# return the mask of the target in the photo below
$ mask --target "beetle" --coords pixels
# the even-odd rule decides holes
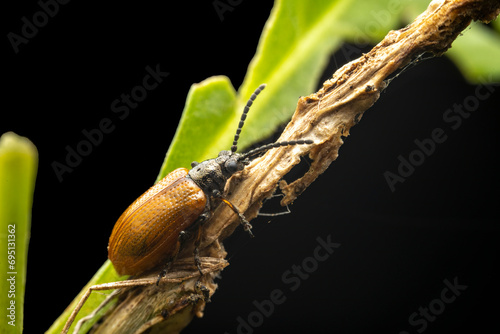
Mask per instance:
[[[244,169],[250,162],[250,158],[273,148],[292,145],[314,144],[312,140],[302,140],[286,141],[268,144],[242,154],[236,152],[238,140],[248,112],[258,94],[265,88],[264,84],[259,86],[251,96],[244,108],[230,151],[221,151],[218,157],[201,162],[193,162],[191,171],[181,167],[173,171],[153,186],[131,204],[118,219],[110,236],[108,248],[108,256],[118,274],[136,276],[146,272],[156,270],[163,264],[163,268],[155,281],[157,285],[162,277],[166,275],[169,266],[175,259],[189,231],[198,225],[195,242],[194,259],[199,272],[203,275],[198,254],[202,224],[211,217],[213,211],[220,202],[224,203],[237,214],[244,229],[252,235],[250,224],[236,206],[222,195],[228,179],[235,173]],[[67,320],[61,333],[67,333],[77,315],[92,291],[113,289],[154,284],[154,282],[129,280],[125,281],[101,284],[88,287],[84,294]],[[110,300],[106,299],[103,304]]]
[[[250,162],[251,157],[276,147],[292,145],[312,144],[313,140],[301,140],[278,142],[262,146],[243,154],[236,153],[238,140],[248,112],[258,94],[265,88],[265,84],[261,84],[253,93],[244,108],[230,151],[221,151],[218,157],[201,162],[193,162],[189,171],[185,168],[179,168],[173,171],[148,190],[130,205],[119,218],[114,227],[109,240],[108,251],[108,256],[117,272],[121,275],[137,275],[164,265],[157,282],[167,273],[168,267],[176,257],[189,231],[198,224],[199,228],[196,239],[194,256],[195,262],[201,274],[200,260],[198,256],[198,248],[202,223],[209,219],[217,205],[222,202],[229,206],[238,216],[245,230],[251,234],[251,225],[234,205],[223,197],[224,188],[228,179],[235,173],[243,170]]]

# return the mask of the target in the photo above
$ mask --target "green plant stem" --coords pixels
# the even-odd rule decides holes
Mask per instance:
[[[36,148],[27,138],[21,137],[9,131],[0,137],[0,264],[0,307],[2,311],[0,321],[0,334],[22,333],[24,316],[23,312],[26,277],[27,256],[30,234],[31,208],[38,161],[38,154]]]

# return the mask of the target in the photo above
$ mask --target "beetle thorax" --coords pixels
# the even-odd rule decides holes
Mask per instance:
[[[248,163],[247,159],[240,161],[241,155],[238,153],[233,153],[229,151],[221,151],[217,158],[206,160],[198,164],[189,171],[188,175],[204,192],[210,195],[213,195],[217,193],[222,194],[227,180],[235,173],[242,170]]]

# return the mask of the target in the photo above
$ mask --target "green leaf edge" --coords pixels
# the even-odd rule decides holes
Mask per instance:
[[[30,235],[32,203],[38,164],[38,153],[34,144],[28,139],[11,132],[7,132],[0,137],[0,249],[5,252],[2,256],[8,257],[8,247],[10,233],[8,225],[15,224],[15,254],[9,254],[15,256],[15,270],[10,269],[6,257],[1,261],[0,286],[0,304],[4,313],[2,322],[4,322],[2,332],[7,334],[22,333],[24,318],[24,302],[26,279],[28,250]],[[15,276],[15,291],[12,296],[10,282],[6,279]],[[12,312],[7,309],[12,305],[15,307],[13,318],[9,318]],[[9,321],[14,321],[14,325],[9,325]],[[8,274],[13,271],[15,274]],[[15,304],[11,304],[13,300]]]
[[[190,164],[193,160],[202,161],[214,157],[222,149],[214,145],[209,145],[209,143],[220,142],[227,143],[229,138],[219,129],[227,128],[230,122],[234,118],[231,114],[235,112],[236,93],[229,79],[224,76],[215,76],[205,80],[200,83],[192,85],[187,96],[185,106],[178,127],[160,170],[157,180],[157,182],[173,170],[179,167],[189,168]],[[229,145],[224,148],[228,149]],[[235,127],[233,131],[237,131]]]
[[[458,38],[453,42],[452,47],[448,50],[446,54],[456,65],[468,82],[476,84],[482,84],[500,81],[500,34],[492,29],[490,29],[481,23],[473,22],[470,27]]]

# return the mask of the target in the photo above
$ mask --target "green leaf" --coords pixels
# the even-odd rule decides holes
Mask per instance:
[[[498,17],[491,23],[493,27],[494,27],[497,32],[500,32],[500,20]]]
[[[389,30],[399,28],[402,13],[407,6],[415,0],[357,0],[351,6],[347,12],[340,18],[336,28],[336,34],[340,34],[344,39],[352,43],[361,44],[368,43],[375,44],[385,37]]]
[[[490,29],[483,24],[474,22],[462,35],[453,42],[452,48],[448,50],[446,54],[454,61],[466,79],[472,83],[496,82],[500,81],[500,34],[494,30]]]
[[[240,141],[240,146],[244,148],[255,142],[272,134],[278,126],[289,120],[295,108],[299,97],[314,92],[321,74],[330,56],[346,40],[358,42],[377,41],[391,29],[396,28],[405,3],[410,0],[395,1],[391,0],[325,0],[312,2],[303,0],[275,1],[271,15],[264,28],[256,54],[249,66],[246,77],[238,92],[237,109],[240,110],[255,88],[262,83],[268,83],[267,87],[252,107]],[[349,51],[345,55],[345,62],[351,61]]]
[[[193,160],[200,161],[215,157],[222,149],[229,149],[244,105],[255,89],[262,83],[266,83],[267,87],[253,104],[244,127],[239,143],[240,150],[272,134],[278,126],[290,119],[300,95],[314,91],[317,82],[333,50],[339,47],[342,39],[337,32],[343,16],[354,7],[355,2],[351,0],[328,0],[318,1],[312,6],[306,0],[277,1],[265,26],[258,45],[256,54],[248,67],[247,75],[237,95],[226,77],[213,77],[191,87],[178,129],[161,170],[159,179],[177,167],[188,167]],[[390,0],[382,0],[383,4]]]
[[[220,129],[233,127],[233,134],[236,130],[237,123],[229,123],[239,114],[235,108],[236,93],[228,78],[223,76],[216,76],[197,84],[192,85],[187,97],[185,108],[181,117],[178,128],[170,146],[158,177],[157,181],[178,167],[190,168],[190,163],[195,160],[200,161],[215,157],[221,149],[210,143],[222,142],[224,146],[229,139]],[[224,147],[229,150],[229,144]]]
[[[22,333],[24,316],[23,314],[26,276],[27,257],[30,234],[31,212],[38,160],[38,154],[36,148],[27,138],[19,136],[12,132],[7,132],[0,137],[0,247],[2,258],[0,268],[0,304],[3,314],[1,333]]]
[[[352,1],[315,1],[313,6],[309,1],[297,0],[293,1],[276,1],[274,7],[262,33],[256,53],[248,68],[247,75],[238,93],[237,109],[241,110],[243,105],[258,85],[266,82],[267,88],[253,105],[242,133],[240,146],[244,148],[259,139],[265,138],[273,133],[278,126],[289,120],[294,111],[299,97],[313,92],[331,53],[340,46],[341,39],[335,32],[338,20],[350,7]]]

